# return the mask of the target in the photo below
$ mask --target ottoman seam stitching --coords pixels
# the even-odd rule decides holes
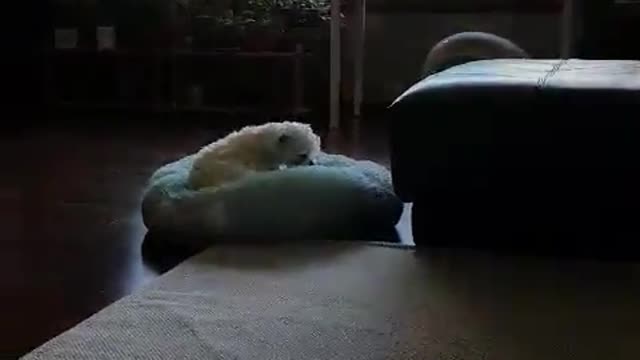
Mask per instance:
[[[550,79],[557,73],[558,73],[562,66],[568,62],[568,59],[564,59],[553,65],[551,70],[547,72],[544,76],[538,79],[537,84],[538,89],[541,90],[545,87]]]

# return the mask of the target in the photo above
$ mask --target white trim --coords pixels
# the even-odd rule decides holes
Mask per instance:
[[[560,54],[561,58],[565,59],[570,58],[573,54],[573,49],[575,21],[575,0],[564,0],[562,15],[561,20],[561,29]]]
[[[354,52],[354,87],[353,92],[354,100],[354,115],[357,117],[361,115],[361,108],[363,100],[363,87],[364,67],[365,45],[366,23],[366,0],[356,0],[356,6],[354,26]]]
[[[340,127],[340,97],[341,75],[341,44],[340,33],[341,29],[340,6],[340,0],[331,0],[330,44],[330,120],[329,124],[331,129],[336,129]]]

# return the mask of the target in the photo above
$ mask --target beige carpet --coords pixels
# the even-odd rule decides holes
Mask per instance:
[[[223,247],[213,248],[182,264],[141,291],[116,303],[29,354],[24,359],[504,359],[640,359],[640,269],[638,265],[496,257],[474,254],[418,254],[410,250],[365,245],[329,244],[324,245],[261,247]]]

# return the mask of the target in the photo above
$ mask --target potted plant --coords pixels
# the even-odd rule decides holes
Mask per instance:
[[[92,1],[70,0],[54,0],[52,3],[52,11],[53,33],[54,47],[58,47],[57,45],[61,45],[66,48],[91,48],[94,43],[94,28],[96,4]],[[56,45],[57,40],[61,42]]]
[[[276,49],[282,36],[283,30],[281,26],[276,19],[264,16],[255,18],[250,15],[243,18],[243,21],[245,29],[245,38],[243,44],[243,49],[250,51],[270,51]]]
[[[170,0],[139,0],[135,1],[127,0],[112,0],[104,4],[103,11],[107,11],[109,15],[102,15],[110,18],[115,25],[115,28],[118,47],[129,48],[161,48],[170,46],[173,39],[173,15],[176,10],[176,5],[174,1]]]
[[[282,13],[288,28],[305,27],[315,27],[320,26],[329,19],[330,1],[328,0],[280,0],[281,13]]]
[[[243,37],[244,29],[243,25],[234,14],[233,5],[233,1],[229,0],[199,0],[191,3],[192,23],[192,39],[194,47],[200,49],[223,48],[238,48]]]
[[[217,18],[214,30],[214,44],[216,48],[239,48],[242,44],[245,33],[245,25],[236,17],[232,16],[232,12],[225,16]]]
[[[193,22],[193,42],[194,48],[201,49],[208,49],[219,48],[221,49],[236,48],[240,46],[243,36],[243,26],[237,22],[235,18],[228,16],[199,15],[194,17]]]
[[[280,11],[286,28],[286,34],[285,38],[289,48],[292,48],[294,44],[304,44],[304,47],[308,49],[323,47],[329,36],[330,0],[279,0],[282,2]]]

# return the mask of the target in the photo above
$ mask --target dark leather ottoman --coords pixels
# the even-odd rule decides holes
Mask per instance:
[[[416,244],[452,247],[475,247],[577,255],[597,255],[621,257],[636,257],[640,231],[640,62],[626,61],[541,60],[490,60],[474,62],[454,67],[422,80],[397,99],[389,109],[392,125],[392,169],[396,191],[405,201],[414,203],[413,226]]]

